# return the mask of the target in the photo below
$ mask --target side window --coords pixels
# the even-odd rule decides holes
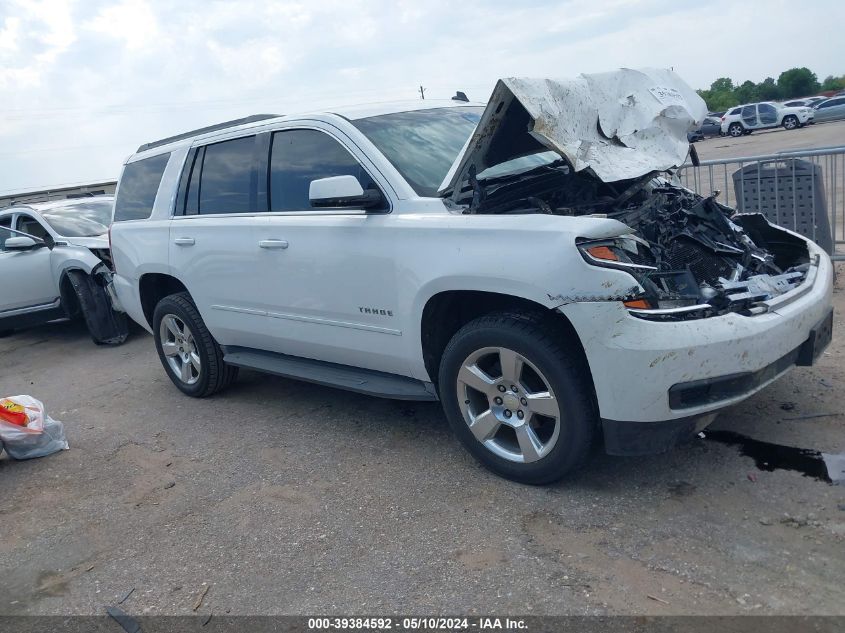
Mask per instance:
[[[5,240],[13,235],[9,229],[11,228],[11,224],[12,216],[8,216],[0,219],[0,251],[4,250]]]
[[[739,115],[741,111],[741,108],[736,108],[732,110],[731,110],[729,114],[732,115]]]
[[[270,166],[270,211],[299,211],[312,209],[309,198],[309,190],[311,181],[332,176],[351,175],[357,178],[363,189],[377,189],[377,185],[357,160],[340,143],[330,136],[320,131],[303,129],[282,131],[273,133]]]
[[[40,222],[31,216],[22,214],[17,217],[15,228],[19,231],[40,239],[47,239],[48,234],[45,228],[42,226]]]
[[[119,183],[117,197],[115,203],[114,222],[147,218],[151,215],[157,192],[164,171],[171,154],[167,153],[126,164]]]
[[[198,197],[198,210],[199,214],[247,213],[252,210],[251,197],[253,190],[252,177],[255,136],[248,136],[205,146],[200,165],[200,151],[197,155],[187,193],[187,207],[189,210],[193,196]],[[200,182],[196,185],[193,175],[201,169]]]

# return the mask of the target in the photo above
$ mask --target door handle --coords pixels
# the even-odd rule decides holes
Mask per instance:
[[[267,239],[258,241],[259,247],[266,249],[287,249],[289,245],[288,241],[284,240],[276,239]]]
[[[189,246],[195,244],[195,238],[187,237],[174,238],[174,244],[182,246]]]

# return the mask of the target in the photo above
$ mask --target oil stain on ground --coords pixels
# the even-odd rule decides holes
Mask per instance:
[[[757,468],[765,471],[790,470],[826,483],[839,484],[845,481],[845,453],[834,454],[826,453],[817,450],[794,447],[757,440],[735,432],[719,430],[704,431],[705,439],[739,447],[740,454],[754,459]]]

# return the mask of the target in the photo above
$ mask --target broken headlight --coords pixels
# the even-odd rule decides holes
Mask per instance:
[[[593,265],[624,270],[633,273],[642,273],[650,271],[657,271],[654,258],[646,241],[633,235],[606,240],[595,240],[579,242],[577,245],[583,257],[588,263]]]
[[[700,316],[711,306],[701,302],[702,292],[691,273],[686,271],[659,272],[656,260],[647,241],[633,235],[607,240],[595,240],[579,242],[578,247],[585,260],[592,265],[623,270],[631,274],[644,289],[645,293],[622,302],[632,313],[643,318],[670,318],[685,315],[692,317]]]

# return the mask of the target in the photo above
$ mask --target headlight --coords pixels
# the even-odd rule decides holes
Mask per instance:
[[[633,235],[607,240],[584,241],[577,244],[582,255],[587,262],[593,265],[624,270],[631,272],[657,271],[657,267],[653,264],[654,260],[647,242]]]
[[[643,318],[656,319],[699,318],[712,307],[702,300],[703,293],[692,274],[687,270],[660,272],[648,241],[632,235],[613,239],[582,241],[577,243],[580,253],[588,264],[625,271],[632,275],[645,291],[641,296],[632,298],[623,302],[632,314]]]

